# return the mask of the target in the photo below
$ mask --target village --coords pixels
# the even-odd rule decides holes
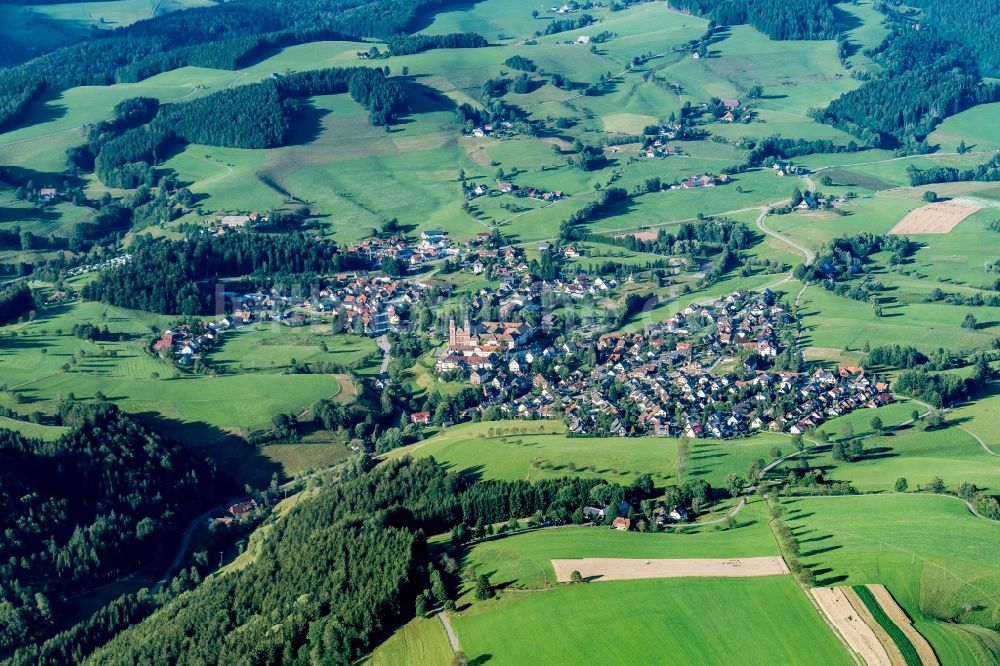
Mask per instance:
[[[534,328],[524,323],[450,321],[448,343],[440,354],[436,368],[440,375],[463,377],[483,392],[483,401],[469,413],[495,407],[503,418],[538,419],[563,418],[572,434],[598,436],[625,436],[636,435],[705,437],[721,439],[745,436],[764,430],[801,434],[813,430],[827,420],[862,407],[875,407],[894,401],[886,383],[868,375],[862,367],[845,367],[834,370],[818,369],[810,373],[777,369],[779,356],[790,357],[781,341],[781,331],[794,320],[768,291],[758,295],[739,290],[712,304],[688,307],[666,321],[648,325],[639,333],[607,333],[595,338],[566,334],[561,344],[549,344],[553,337],[544,327]]]

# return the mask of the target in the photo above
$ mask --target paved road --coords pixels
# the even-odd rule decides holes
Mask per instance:
[[[225,504],[216,506],[206,511],[191,521],[183,534],[175,556],[162,577],[151,589],[154,594],[160,591],[181,566],[193,536],[197,528],[202,525],[226,506],[230,506],[241,500],[245,499],[245,495],[240,497],[228,500]]]
[[[380,368],[380,376],[385,376],[391,361],[391,354],[390,356],[391,347],[389,342],[387,336],[383,335],[376,338],[376,342],[383,356]]]
[[[756,225],[760,231],[781,241],[795,249],[804,256],[806,266],[811,265],[815,258],[815,253],[808,248],[769,228],[765,224],[765,220],[768,214],[768,208],[761,207],[761,212],[756,221]]]

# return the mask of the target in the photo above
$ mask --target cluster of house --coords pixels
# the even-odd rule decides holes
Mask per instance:
[[[459,372],[469,372],[470,383],[475,386],[480,385],[499,364],[502,357],[509,356],[525,346],[534,334],[534,329],[526,323],[516,322],[473,322],[467,318],[460,327],[453,318],[449,322],[449,342],[435,365],[438,373]]]
[[[241,214],[223,215],[216,219],[205,221],[209,232],[214,235],[223,235],[230,231],[242,230],[249,224],[263,223],[268,221],[269,217],[256,212],[252,212],[245,215]]]
[[[717,177],[702,173],[694,175],[683,181],[678,185],[670,187],[673,189],[688,189],[702,187],[713,187],[719,184],[725,184],[729,182],[729,176],[723,173]]]
[[[389,258],[397,259],[414,268],[426,263],[446,258],[462,256],[466,252],[464,248],[452,244],[448,232],[441,230],[426,230],[421,233],[419,242],[412,243],[399,236],[395,236],[386,239],[374,238],[367,239],[358,244],[349,246],[347,251],[365,254],[373,261],[379,261]]]
[[[492,137],[503,138],[511,135],[513,130],[513,126],[511,122],[507,121],[501,121],[495,124],[486,124],[475,127],[471,130],[471,134],[475,137],[480,138]]]
[[[497,181],[498,190],[502,193],[509,194],[547,201],[557,201],[565,197],[562,191],[548,191],[540,188],[530,187],[520,187],[512,182],[502,181]]]
[[[236,321],[233,317],[227,316],[216,321],[208,322],[201,326],[194,326],[190,324],[184,324],[168,329],[157,339],[153,343],[152,348],[157,355],[175,360],[181,366],[191,366],[195,359],[217,345],[222,332],[236,326]]]
[[[572,433],[623,436],[634,434],[723,438],[738,437],[762,430],[804,432],[857,408],[878,406],[894,400],[886,384],[868,377],[863,368],[851,367],[834,372],[820,369],[811,374],[770,371],[771,360],[780,353],[779,332],[793,319],[768,291],[758,296],[740,290],[710,305],[690,306],[667,321],[647,326],[642,332],[606,334],[590,344],[596,362],[591,369],[573,368],[563,360],[582,349],[572,341],[557,347],[532,344],[532,330],[524,324],[482,323],[450,326],[448,347],[437,363],[439,372],[466,372],[471,385],[482,387],[483,399],[479,409],[495,405],[505,417],[530,419],[563,417]],[[721,372],[721,362],[740,363],[743,367]]]
[[[771,167],[777,176],[783,177],[787,175],[803,175],[809,173],[807,168],[787,162],[787,163],[776,161]]]
[[[651,518],[661,527],[673,523],[686,522],[689,518],[689,512],[684,506],[676,505],[668,511],[665,507],[659,507],[654,510]],[[612,520],[611,527],[619,531],[628,531],[632,529],[632,519],[625,517],[634,508],[627,502],[619,502],[616,507],[619,515]],[[611,508],[611,504],[604,506],[587,506],[582,509],[584,519],[595,525],[604,524],[608,512]]]
[[[123,254],[95,264],[84,264],[68,269],[67,274],[70,277],[81,275],[92,272],[97,272],[123,265],[131,260],[131,254]]]
[[[672,145],[668,145],[663,139],[655,139],[652,143],[640,149],[639,156],[651,158],[656,157],[667,157],[679,154],[678,149]]]
[[[746,122],[751,121],[752,117],[750,110],[746,107],[741,112],[741,102],[737,99],[723,99],[721,101],[726,110],[724,114],[720,116],[721,121],[732,122],[739,120]]]

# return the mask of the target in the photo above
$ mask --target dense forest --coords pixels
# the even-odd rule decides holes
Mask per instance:
[[[300,502],[263,535],[253,561],[239,571],[209,579],[193,591],[180,595],[146,620],[130,628],[85,658],[84,663],[105,664],[163,663],[352,663],[414,614],[419,596],[437,596],[437,602],[447,602],[458,581],[454,571],[441,570],[428,556],[423,535],[453,530],[453,542],[470,538],[485,525],[536,514],[566,520],[579,517],[584,504],[644,497],[651,489],[642,484],[625,487],[595,479],[560,479],[537,482],[471,481],[460,475],[446,473],[432,459],[388,461]],[[443,584],[432,586],[430,581],[441,577]]]
[[[0,130],[6,130],[21,117],[28,103],[45,91],[57,91],[80,85],[108,85],[118,82],[134,81],[186,65],[231,69],[241,66],[273,48],[323,39],[356,39],[367,36],[384,37],[406,32],[430,11],[450,4],[453,0],[413,0],[404,4],[393,0],[288,0],[278,3],[267,0],[243,0],[238,3],[224,3],[172,13],[94,36],[87,41],[58,49],[15,67],[0,71]],[[261,34],[261,26],[266,26],[270,32]]]
[[[5,536],[0,542],[0,652],[44,636],[66,615],[72,595],[158,562],[184,519],[212,502],[215,495],[215,472],[205,463],[194,460],[177,445],[164,440],[110,404],[75,405],[63,410],[76,427],[53,443],[25,438],[14,431],[0,430],[0,526]]]
[[[853,134],[869,146],[889,148],[902,147],[909,151],[927,152],[925,137],[945,118],[977,104],[1000,100],[1000,86],[982,83],[977,64],[969,51],[961,45],[943,38],[932,29],[915,30],[907,26],[897,28],[870,54],[885,70],[858,88],[843,95],[815,114],[818,120],[829,123]]]
[[[29,313],[35,305],[32,293],[26,282],[18,282],[0,289],[0,325],[12,322]]]
[[[906,4],[924,10],[923,23],[932,27],[945,37],[966,46],[975,56],[984,74],[993,77],[1000,77],[1000,11],[995,0],[909,0]]]
[[[831,0],[801,0],[794,2],[783,0],[670,0],[673,7],[707,17],[722,25],[749,24],[773,39],[784,40],[835,39],[838,33],[837,22],[833,12]]]
[[[355,67],[308,71],[277,77],[258,83],[228,88],[194,101],[159,106],[154,99],[134,98],[116,105],[114,119],[99,124],[90,132],[87,145],[71,148],[67,155],[69,165],[81,171],[95,170],[101,181],[109,186],[130,189],[150,180],[152,167],[170,146],[178,142],[242,148],[269,148],[284,144],[288,138],[296,106],[294,99],[310,96],[347,93],[369,111],[369,121],[374,125],[385,125],[396,121],[408,108],[402,85],[377,68]]]
[[[300,233],[281,235],[272,235],[246,232],[221,236],[197,235],[181,240],[165,241],[146,235],[137,237],[130,248],[132,261],[101,273],[98,278],[82,289],[83,298],[103,301],[117,306],[163,313],[191,315],[213,313],[212,279],[260,275],[276,280],[280,276],[297,276],[325,274],[351,268],[367,268],[367,260],[357,255],[340,252],[333,241],[318,240]]]

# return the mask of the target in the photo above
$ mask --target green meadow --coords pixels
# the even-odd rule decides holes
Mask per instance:
[[[949,488],[956,489],[962,482],[970,482],[992,494],[1000,493],[1000,464],[969,434],[956,427],[947,427],[941,430],[921,431],[909,425],[885,436],[868,437],[864,440],[865,454],[862,459],[849,463],[834,462],[829,451],[806,456],[811,467],[823,469],[826,479],[849,482],[861,492],[891,491],[897,478],[906,478],[911,488],[926,486],[934,477],[941,478]]]
[[[481,603],[474,614],[463,612],[452,619],[463,650],[472,660],[490,654],[489,661],[498,665],[533,663],[562,664],[587,663],[618,664],[653,663],[669,655],[671,663],[722,664],[738,653],[741,663],[824,664],[848,664],[852,661],[790,576],[737,579],[679,579],[609,582],[567,586],[526,594],[502,593],[500,600]]]
[[[1000,541],[1000,524],[973,517],[957,498],[908,494],[902,495],[839,497],[783,500],[785,519],[800,542],[800,559],[814,571],[818,585],[884,583],[915,623],[916,628],[930,641],[942,664],[995,663],[1000,649],[996,634],[975,625],[996,627],[1000,602],[1000,570],[996,557],[996,546]]]
[[[0,374],[7,391],[0,394],[0,404],[26,416],[38,411],[45,423],[56,412],[60,399],[94,400],[100,395],[153,424],[163,432],[203,451],[239,478],[267,481],[275,470],[283,476],[345,457],[343,446],[323,440],[324,449],[274,449],[276,461],[247,447],[240,437],[270,426],[272,416],[279,413],[302,413],[318,400],[334,397],[350,401],[355,394],[350,378],[343,375],[295,375],[280,372],[294,358],[299,361],[327,361],[365,371],[378,361],[368,362],[376,348],[371,340],[347,336],[321,336],[302,329],[240,330],[230,350],[225,339],[218,353],[231,374],[207,375],[178,370],[170,363],[146,352],[146,345],[153,337],[152,329],[163,331],[173,323],[170,317],[115,308],[98,303],[76,302],[47,308],[34,321],[0,328]],[[106,326],[126,339],[114,342],[81,340],[72,333],[72,325],[86,322]],[[49,438],[56,434],[52,427],[19,424],[17,430]],[[326,338],[329,349],[324,353],[318,345]],[[286,456],[298,458],[287,463],[279,459]]]

